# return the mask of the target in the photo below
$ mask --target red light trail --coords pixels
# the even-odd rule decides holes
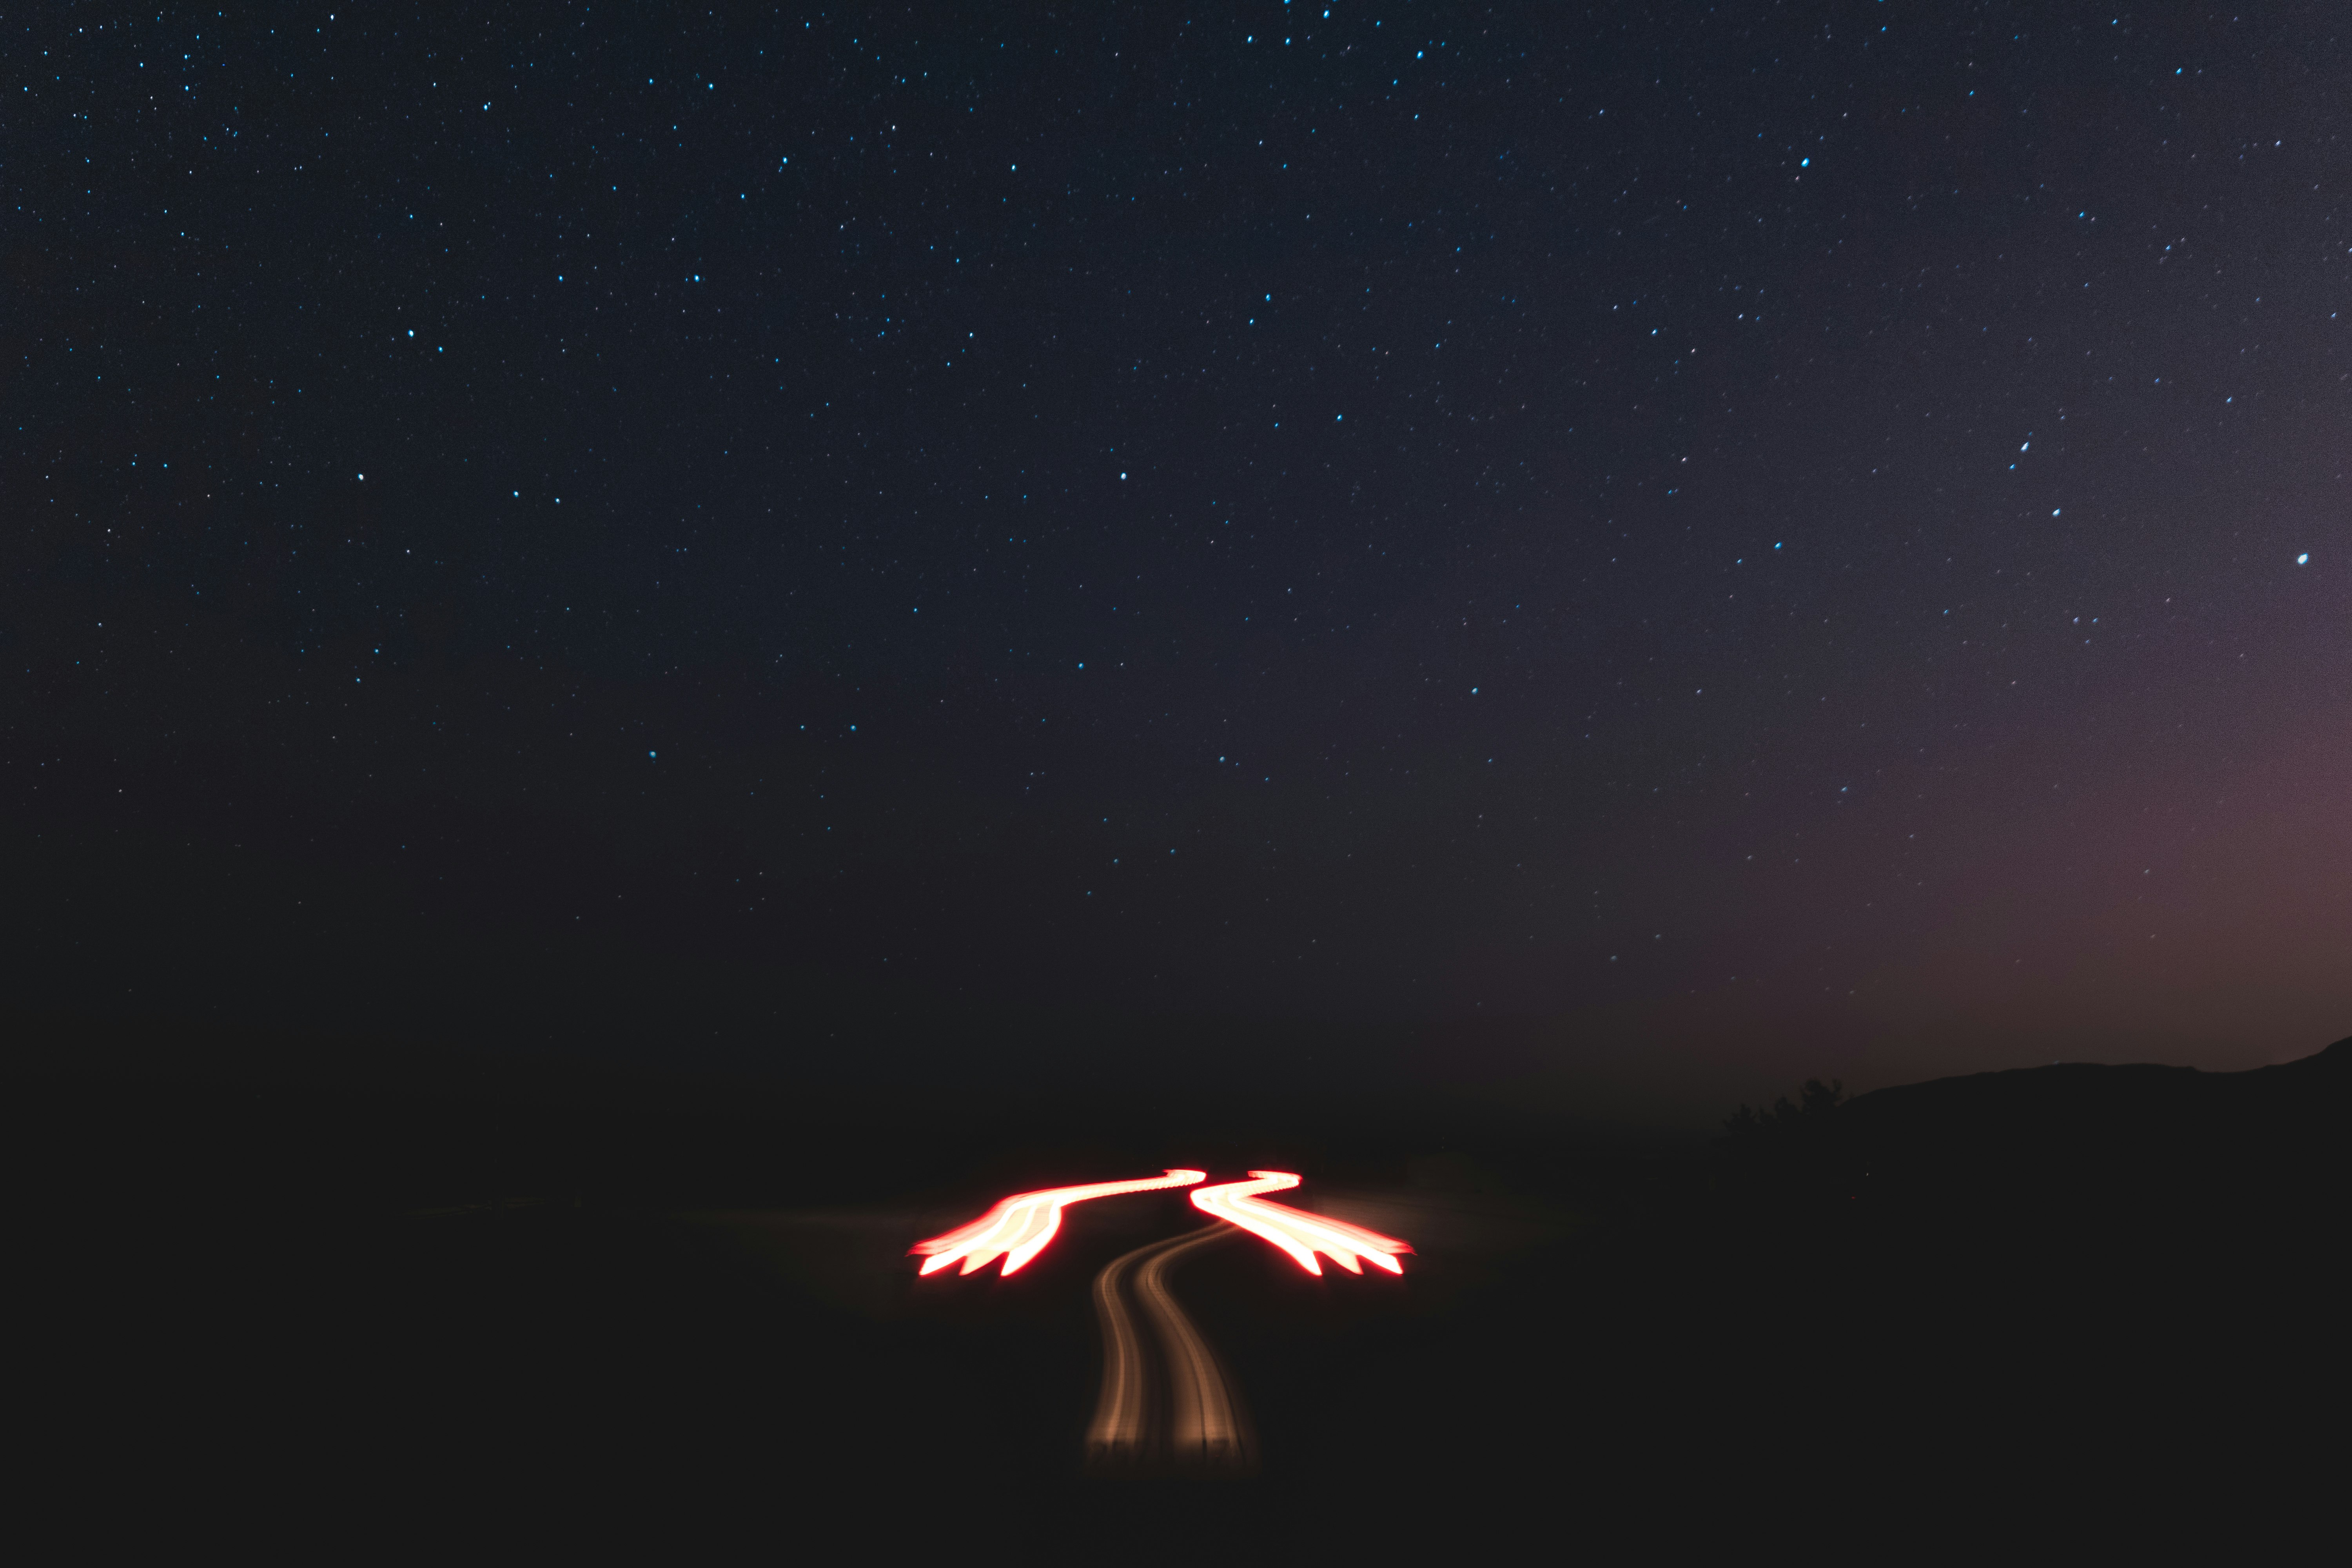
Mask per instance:
[[[1171,1168],[1161,1177],[1079,1185],[1019,1194],[1003,1199],[976,1220],[943,1235],[915,1243],[908,1255],[928,1255],[919,1274],[928,1276],[962,1258],[961,1274],[970,1275],[1001,1255],[1004,1259],[1000,1275],[1008,1276],[1028,1264],[1048,1243],[1058,1230],[1061,1209],[1066,1205],[1110,1195],[1192,1185],[1204,1180],[1206,1172]]]
[[[1264,1200],[1258,1194],[1298,1186],[1302,1178],[1294,1173],[1254,1170],[1251,1181],[1202,1187],[1192,1194],[1192,1202],[1204,1212],[1259,1236],[1291,1256],[1307,1273],[1322,1274],[1314,1254],[1321,1252],[1352,1273],[1361,1274],[1359,1257],[1394,1275],[1403,1272],[1395,1256],[1413,1251],[1404,1241],[1326,1216],[1307,1213]]]

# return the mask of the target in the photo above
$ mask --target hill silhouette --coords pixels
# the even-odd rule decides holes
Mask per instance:
[[[2059,1064],[1940,1079],[1885,1089],[1848,1100],[1814,1082],[1797,1107],[1783,1101],[1776,1115],[1742,1110],[1727,1123],[1728,1153],[1752,1180],[1821,1184],[1819,1195],[1873,1204],[1936,1206],[1950,1217],[2006,1208],[2115,1205],[2118,1215],[2204,1213],[2228,1203],[2250,1202],[2294,1207],[2340,1192],[2347,1172],[2346,1116],[2352,1111],[2352,1038],[2301,1060],[2231,1074],[2153,1065]]]
[[[1846,1101],[1821,1089],[1782,1114],[1742,1112],[1726,1125],[1708,1222],[1723,1263],[1770,1300],[1761,1315],[1791,1342],[1823,1342],[1819,1324],[1833,1321],[1837,1375],[1788,1425],[1864,1470],[1969,1479],[1998,1510],[2030,1485],[2072,1500],[2176,1510],[2185,1499],[2284,1494],[2319,1476],[2311,1422],[2344,1388],[2340,1245],[2352,1184],[2352,1042],[2346,1039],[2306,1059],[2232,1074],[2147,1065],[2059,1064],[1884,1089]]]

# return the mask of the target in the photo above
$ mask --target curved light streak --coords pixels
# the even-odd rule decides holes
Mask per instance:
[[[1239,1391],[1171,1289],[1168,1274],[1200,1251],[1237,1236],[1234,1226],[1211,1223],[1192,1233],[1150,1242],[1108,1263],[1094,1281],[1094,1298],[1105,1343],[1102,1387],[1087,1444],[1090,1463],[1118,1467],[1158,1462],[1249,1468],[1255,1447]],[[1150,1340],[1156,1337],[1165,1376],[1155,1385],[1150,1370]],[[1146,1335],[1129,1310],[1129,1297],[1153,1334]]]
[[[1321,1252],[1350,1272],[1361,1274],[1359,1258],[1394,1275],[1403,1272],[1395,1256],[1413,1251],[1404,1241],[1335,1219],[1266,1201],[1257,1194],[1300,1185],[1298,1174],[1267,1171],[1252,1171],[1253,1181],[1202,1187],[1192,1194],[1192,1202],[1203,1212],[1258,1235],[1292,1257],[1307,1273],[1320,1275],[1322,1270],[1314,1254]]]
[[[919,1272],[926,1277],[961,1258],[961,1274],[970,1275],[1000,1256],[1004,1259],[1000,1274],[1008,1276],[1027,1265],[1047,1244],[1058,1230],[1061,1209],[1068,1204],[1117,1194],[1192,1185],[1206,1179],[1203,1171],[1171,1169],[1161,1177],[1063,1187],[1014,1194],[998,1202],[980,1218],[943,1235],[918,1242],[909,1248],[909,1255],[929,1255]]]

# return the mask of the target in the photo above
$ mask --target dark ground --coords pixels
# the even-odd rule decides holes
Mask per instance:
[[[1703,1542],[1896,1558],[2100,1548],[2210,1530],[2233,1551],[2289,1533],[2340,1468],[2347,1084],[2352,1045],[2252,1074],[2068,1066],[1921,1084],[1760,1121],[1711,1146],[1639,1152],[1443,1114],[1437,1099],[1305,1110],[1276,1094],[1239,1115],[1181,1095],[898,1110],[885,1096],[527,1072],[331,1080],[250,1050],[236,1071],[169,1068],[51,1024],[27,1028],[5,1098],[23,1269],[18,1405],[37,1435],[43,1488],[93,1546],[148,1531],[323,1556],[637,1541],[667,1556],[721,1541],[820,1562],[998,1553],[1023,1543],[1043,1560],[1449,1557],[1465,1550],[1675,1556]],[[1215,1248],[1178,1279],[1193,1314],[1233,1368],[1263,1441],[1263,1471],[1247,1482],[1088,1481],[1077,1463],[1097,1353],[1085,1285],[1109,1257],[1196,1218],[1178,1193],[1072,1209],[1063,1236],[1022,1276],[914,1280],[902,1249],[1012,1190],[1179,1164],[1304,1170],[1302,1197],[1369,1205],[1420,1247],[1404,1279],[1308,1277],[1263,1246]]]

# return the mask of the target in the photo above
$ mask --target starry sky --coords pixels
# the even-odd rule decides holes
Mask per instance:
[[[2338,7],[1865,3],[1483,6],[1252,4],[641,8],[634,5],[31,7],[6,17],[1,734],[21,1005],[459,1036],[613,1026],[648,1057],[708,1040],[790,1061],[812,1019],[884,1010],[1392,1024],[1517,1019],[1550,1052],[1623,1049],[1870,1081],[2068,1057],[2237,1067],[2304,1055],[2352,1028],[2352,47]]]

